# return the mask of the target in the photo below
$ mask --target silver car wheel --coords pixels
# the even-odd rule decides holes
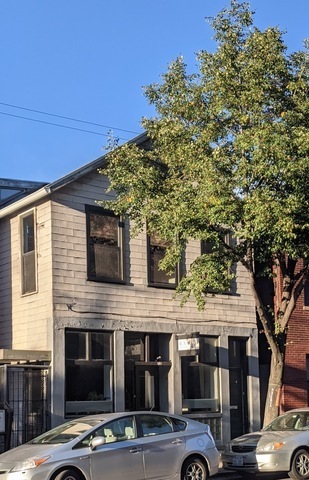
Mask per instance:
[[[309,452],[304,449],[297,451],[293,459],[291,468],[291,472],[289,472],[289,476],[294,479],[298,480],[307,479],[309,476]]]
[[[185,480],[206,480],[207,478],[207,471],[204,463],[198,458],[192,458],[187,460],[184,464],[183,469],[183,474],[182,479]]]

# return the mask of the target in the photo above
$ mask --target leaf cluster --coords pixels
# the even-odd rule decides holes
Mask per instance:
[[[135,234],[144,227],[146,219],[148,232],[155,232],[170,243],[163,266],[167,269],[174,267],[190,239],[221,244],[220,255],[202,256],[195,261],[179,287],[180,292],[193,293],[201,306],[204,292],[223,291],[230,280],[227,265],[239,260],[252,272],[254,268],[254,259],[268,266],[284,253],[294,259],[309,256],[309,195],[308,126],[308,53],[305,49],[289,56],[279,28],[268,28],[263,32],[253,25],[253,15],[248,4],[232,0],[229,7],[223,10],[211,21],[217,46],[216,52],[200,51],[197,56],[199,71],[189,75],[182,56],[171,63],[161,82],[145,87],[145,94],[150,104],[156,108],[157,116],[141,121],[152,144],[152,149],[142,149],[133,144],[127,144],[110,152],[105,172],[110,180],[110,190],[115,191],[117,199],[108,206],[134,220]],[[222,241],[222,231],[233,232],[234,238],[241,238],[232,247]]]

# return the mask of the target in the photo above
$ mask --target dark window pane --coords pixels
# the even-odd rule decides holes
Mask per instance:
[[[218,360],[217,355],[217,339],[214,337],[200,337],[200,361],[204,363],[212,363],[217,364]]]
[[[145,335],[137,333],[125,332],[125,360],[130,362],[139,361],[144,361],[144,349]]]
[[[206,411],[217,412],[219,409],[219,392],[218,369],[217,338],[214,337],[200,336],[199,343],[200,344],[199,355],[195,356],[181,356],[181,363],[182,394],[183,398],[183,412],[191,412]]]
[[[93,242],[98,243],[109,245],[117,245],[118,239],[118,221],[119,221],[117,217],[99,214],[92,213],[90,216],[90,237]]]
[[[159,268],[160,261],[164,258],[168,244],[168,242],[161,240],[158,236],[153,234],[149,238],[148,252],[149,258],[149,281],[151,284],[166,285],[175,286],[177,281],[176,270],[171,274]]]
[[[32,293],[36,291],[36,263],[35,240],[35,231],[34,212],[26,216],[21,218],[22,245],[21,258],[21,268],[22,294]]]
[[[35,247],[34,226],[34,216],[35,215],[31,214],[23,218],[23,253],[27,253],[33,251],[34,251]]]
[[[93,360],[98,359],[110,359],[111,357],[110,344],[110,334],[102,333],[92,333],[91,336],[91,357]]]
[[[66,332],[66,359],[86,359],[86,332]]]
[[[104,408],[111,409],[111,393],[112,389],[111,380],[111,364],[106,364],[105,360],[111,360],[111,334],[107,332],[95,332],[67,331],[65,337],[66,359],[66,372],[65,376],[66,394],[66,402],[86,402],[85,404],[81,403],[70,405],[70,413],[87,412],[89,402],[99,402],[106,401]]]
[[[24,294],[34,292],[36,291],[36,279],[35,258],[35,251],[28,253],[22,257],[22,293]]]
[[[66,372],[66,400],[69,401],[105,400],[104,387],[104,381],[109,380],[109,376],[110,366],[104,368],[101,364],[90,363],[86,365],[67,365]]]
[[[88,218],[89,225],[88,228],[88,249],[89,258],[88,273],[91,278],[100,280],[123,281],[123,268],[122,235],[122,228],[119,222],[119,218],[105,212],[89,211]]]
[[[90,247],[90,253],[92,257],[91,268],[92,266],[92,274],[97,277],[102,277],[114,279],[121,279],[121,260],[120,256],[121,252],[119,247],[115,246],[100,244],[95,244]]]

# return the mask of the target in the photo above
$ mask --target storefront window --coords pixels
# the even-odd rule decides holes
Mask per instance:
[[[217,338],[202,336],[199,339],[199,348],[194,355],[190,355],[182,354],[181,359],[182,385],[182,409],[183,413],[208,412],[218,412],[220,407],[219,397],[218,366],[218,357]]]
[[[66,376],[65,380],[66,390],[66,415],[94,413],[92,412],[107,412],[112,411],[112,389],[111,370],[112,366],[111,347],[111,334],[107,332],[66,331]]]

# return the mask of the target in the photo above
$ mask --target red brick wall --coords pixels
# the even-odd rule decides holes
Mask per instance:
[[[284,411],[293,408],[308,406],[307,362],[307,357],[309,354],[309,307],[304,307],[304,295],[302,294],[298,300],[297,305],[290,320],[287,336],[287,341],[283,382],[283,387],[281,401],[281,409]]]

